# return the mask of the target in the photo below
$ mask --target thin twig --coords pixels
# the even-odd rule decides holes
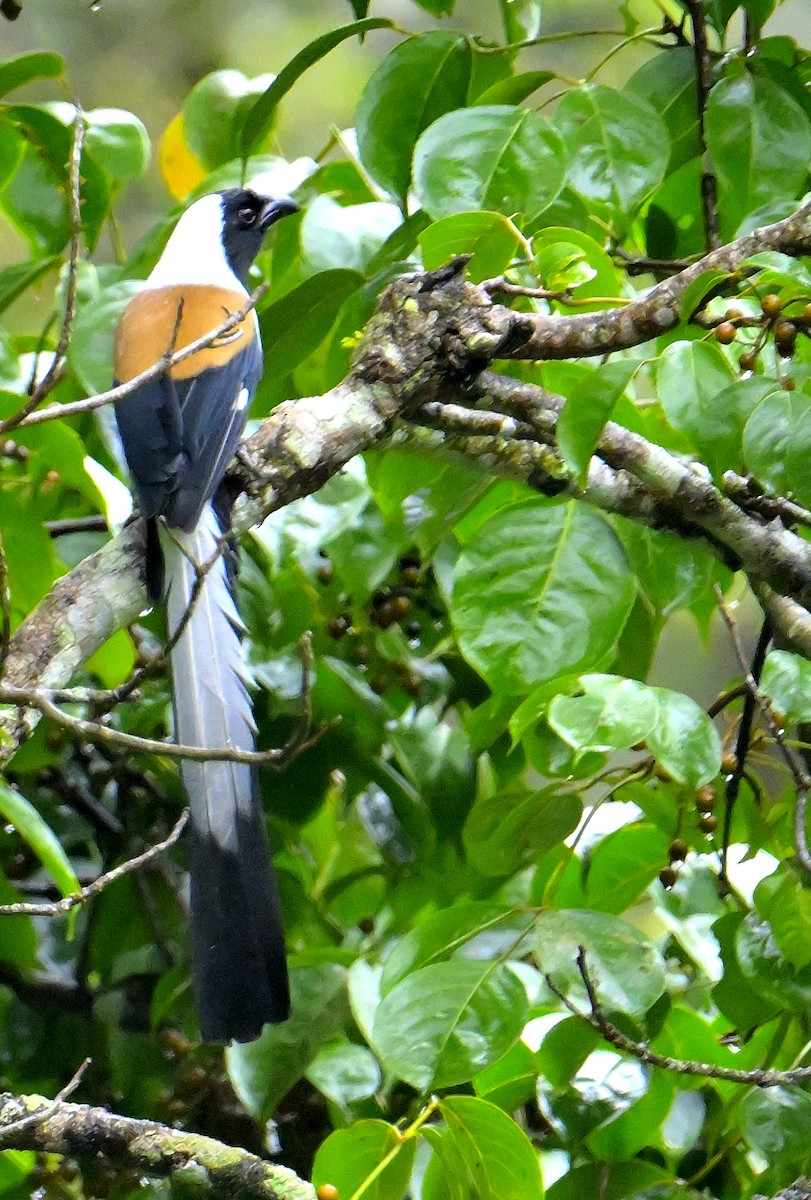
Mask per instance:
[[[80,1065],[66,1085],[58,1092],[53,1101],[46,1102],[39,1110],[4,1125],[0,1131],[0,1147],[8,1134],[16,1136],[27,1128],[37,1125],[53,1116],[62,1106],[67,1099],[78,1087],[84,1075],[92,1060],[88,1056]]]
[[[727,873],[728,855],[733,814],[742,781],[745,776],[746,760],[750,745],[755,712],[758,702],[758,695],[746,684],[745,695],[735,746],[735,766],[725,782],[725,807],[721,854],[720,881],[726,886],[729,882]],[[763,622],[753,656],[749,674],[758,688],[766,657],[773,635],[772,624],[767,616]]]
[[[11,599],[9,587],[8,568],[2,537],[0,535],[0,678],[3,676],[7,657],[9,652],[11,639]]]
[[[125,875],[146,865],[173,845],[177,841],[187,822],[190,810],[184,809],[169,835],[162,841],[150,847],[145,851],[101,875],[80,890],[54,902],[42,903],[34,903],[22,902],[0,905],[0,916],[26,916],[51,917],[63,915],[101,893],[112,883]]]
[[[713,85],[712,67],[707,40],[707,32],[704,11],[704,0],[685,0],[685,5],[690,15],[693,33],[693,48],[695,61],[698,103],[699,136],[702,158],[706,163],[707,151],[705,131],[705,116],[708,98]],[[717,185],[717,180],[713,171],[703,166],[700,180],[702,212],[707,249],[713,250],[721,245]]]
[[[763,1088],[770,1088],[811,1079],[811,1067],[796,1068],[783,1071],[770,1069],[741,1070],[660,1055],[645,1044],[629,1038],[608,1019],[603,1012],[587,969],[585,947],[579,946],[577,956],[577,966],[587,994],[590,1010],[586,1013],[575,1005],[549,975],[545,975],[546,984],[568,1011],[594,1028],[608,1043],[646,1065],[683,1075],[716,1079]]]
[[[801,757],[786,740],[784,730],[775,715],[769,699],[761,690],[747,663],[736,626],[724,602],[720,588],[715,584],[715,591],[720,613],[728,631],[744,676],[744,681],[764,715],[769,726],[769,730],[778,746],[794,780],[796,795],[794,820],[795,851],[798,860],[806,871],[811,875],[811,853],[807,842],[806,819],[809,792],[811,788],[811,779],[806,771]]]
[[[78,265],[82,227],[81,212],[81,160],[86,126],[81,105],[75,100],[74,105],[75,112],[70,157],[67,165],[68,175],[68,191],[71,233],[69,246],[64,316],[56,348],[47,371],[41,380],[32,379],[29,398],[19,410],[0,424],[0,432],[7,432],[25,423],[27,418],[57,384],[62,373],[75,317]]]

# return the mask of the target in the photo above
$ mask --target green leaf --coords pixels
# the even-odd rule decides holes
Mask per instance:
[[[626,826],[609,835],[598,843],[589,856],[585,892],[585,899],[589,906],[597,911],[619,914],[631,907],[642,895],[648,886],[668,863],[669,837],[655,825],[639,823]]]
[[[616,917],[586,910],[559,910],[539,914],[536,925],[536,957],[539,969],[552,977],[557,986],[580,1008],[588,1008],[588,998],[576,963],[578,948],[584,946],[586,953],[586,969],[602,1004],[611,1009],[633,1016],[642,1016],[663,993],[665,985],[664,966],[658,953],[640,932]]]
[[[402,219],[400,210],[392,204],[375,202],[346,206],[339,204],[329,196],[321,195],[316,198],[304,213],[300,230],[301,251],[310,269],[317,271],[344,268],[364,273],[370,262],[393,232],[400,227]]]
[[[536,264],[546,287],[561,290],[565,288],[576,289],[577,311],[604,310],[606,297],[621,297],[623,293],[623,281],[620,273],[603,247],[590,236],[580,230],[556,226],[549,226],[538,231],[533,237],[533,246],[536,252]],[[544,252],[547,247],[558,252],[561,246],[566,248],[562,262],[558,262],[559,274],[553,279],[546,274],[547,257]],[[595,297],[594,305],[584,305],[582,301]],[[559,303],[565,309],[565,301]]]
[[[707,714],[690,697],[664,688],[652,688],[659,703],[659,718],[655,727],[646,737],[647,745],[661,767],[677,782],[696,788],[705,785],[719,773],[721,764],[721,744],[719,734]]]
[[[583,675],[579,681],[584,694],[573,696],[559,695],[554,697],[549,707],[549,723],[554,730],[577,750],[627,750],[635,744],[644,741],[657,725],[660,715],[653,689],[637,681],[610,675]]]
[[[373,1041],[386,1069],[421,1091],[463,1083],[503,1054],[519,1037],[528,1017],[527,993],[516,975],[505,964],[457,959],[430,965],[407,976],[384,997],[375,1015]]]
[[[567,92],[556,113],[556,125],[564,140],[567,164],[567,181],[585,200],[605,206],[608,217],[622,228],[664,178],[670,151],[667,129],[661,117],[647,102],[629,92],[620,92],[602,85],[587,84]]]
[[[439,1108],[448,1129],[442,1137],[441,1155],[446,1171],[449,1169],[466,1190],[466,1194],[481,1200],[542,1200],[543,1190],[538,1155],[526,1135],[506,1113],[492,1103],[473,1096],[454,1096],[443,1099]]]
[[[723,966],[723,975],[712,990],[713,1000],[721,1013],[738,1029],[744,1034],[774,1017],[779,1010],[778,1005],[767,1000],[752,986],[751,980],[742,971],[736,949],[736,934],[746,915],[741,912],[729,912],[718,918],[712,925],[712,933],[718,942]]]
[[[380,989],[384,995],[409,974],[434,962],[447,959],[470,940],[482,934],[486,934],[501,925],[512,913],[511,908],[482,901],[463,901],[434,913],[407,934],[398,940],[385,962]]]
[[[284,67],[246,114],[240,131],[240,152],[245,159],[254,152],[271,128],[278,104],[302,75],[313,65],[348,38],[355,36],[361,37],[374,29],[394,29],[394,24],[389,18],[365,18],[333,30],[316,38],[295,55]]]
[[[473,284],[501,275],[511,263],[520,244],[518,233],[513,224],[500,214],[488,212],[469,212],[443,218],[427,227],[419,236],[424,267],[429,271],[460,255],[472,255],[465,271]]]
[[[582,480],[587,473],[589,463],[606,423],[610,419],[617,402],[640,367],[640,363],[624,360],[615,360],[601,365],[574,387],[567,397],[557,423],[557,441],[559,450],[568,467]]]
[[[811,663],[798,655],[787,651],[773,650],[767,655],[760,683],[761,690],[770,698],[775,710],[786,723],[791,725],[811,720]]]
[[[60,261],[58,257],[47,257],[8,267],[0,272],[0,313],[4,310],[25,291],[51,270],[57,267]]]
[[[786,960],[800,971],[811,962],[811,890],[805,888],[793,871],[778,869],[775,873],[762,881],[755,890],[755,900],[758,911],[769,924],[776,943]]]
[[[808,474],[808,464],[811,453],[811,397],[803,389],[794,391],[772,390],[753,409],[743,431],[743,452],[747,467],[766,488],[778,494],[788,492],[806,506],[811,502],[811,481]]]
[[[316,274],[261,311],[259,317],[265,360],[265,379],[283,378],[319,346],[329,332],[341,306],[349,295],[363,283],[363,277],[357,272],[340,268]]]
[[[111,332],[116,326],[128,303],[141,288],[139,283],[129,280],[106,286],[94,286],[79,300],[68,350],[68,361],[79,380],[90,394],[103,392],[113,385],[113,340]]]
[[[51,875],[61,894],[67,896],[80,890],[79,882],[69,860],[53,832],[30,802],[17,791],[4,782],[0,780],[0,813],[5,821],[10,822],[32,849],[41,863]]]
[[[240,1100],[251,1114],[259,1120],[267,1120],[275,1111],[280,1100],[303,1075],[322,1047],[332,1041],[342,1029],[346,1007],[344,999],[345,972],[336,965],[327,963],[320,966],[297,967],[291,971],[291,1019],[280,1025],[266,1025],[259,1039],[250,1043],[232,1043],[226,1050],[226,1065],[231,1082]]]
[[[34,246],[49,253],[58,253],[70,238],[70,220],[67,200],[68,188],[67,166],[71,151],[75,111],[71,105],[59,104],[51,106],[8,105],[4,114],[16,127],[26,142],[22,160],[0,196],[0,203],[8,217]],[[81,207],[82,225],[90,250],[94,248],[109,209],[110,197],[108,180],[90,151],[86,149],[81,162]]]
[[[499,0],[499,6],[506,40],[509,44],[533,39],[538,36],[541,26],[542,7],[541,0]]]
[[[767,1089],[753,1089],[744,1096],[741,1113],[743,1134],[752,1147],[761,1152],[768,1161],[778,1161],[783,1165],[806,1160],[811,1142],[811,1097],[797,1085]]]
[[[667,175],[700,154],[700,144],[694,51],[690,46],[671,47],[647,60],[626,83],[626,89],[638,96],[654,109],[664,121],[668,131],[670,156],[667,167]]]
[[[64,72],[64,61],[58,54],[44,52],[36,52],[20,56],[0,64],[0,98],[19,87],[36,79],[60,77]]]
[[[708,453],[713,459],[712,466],[722,470],[730,464],[723,464],[722,454],[716,451],[716,440],[720,437],[723,450],[733,443],[736,429],[740,438],[741,424],[733,423],[718,402],[718,395],[729,387],[735,379],[733,368],[717,344],[701,341],[676,341],[665,347],[658,364],[657,381],[659,398],[669,422],[676,429],[689,435],[697,448]]]
[[[312,1172],[312,1182],[315,1189],[332,1184],[340,1196],[353,1197],[361,1188],[364,1200],[390,1200],[406,1193],[416,1148],[416,1139],[403,1140],[398,1130],[384,1121],[367,1119],[355,1122],[350,1128],[335,1130],[321,1145],[316,1154]],[[368,1179],[390,1154],[393,1158],[374,1180],[364,1187]]]
[[[263,94],[273,76],[265,74],[253,79],[235,69],[222,69],[207,74],[190,91],[183,104],[182,113],[183,138],[194,156],[208,170],[212,170],[238,157],[240,152],[240,126],[259,96]]]
[[[376,1059],[366,1047],[341,1039],[322,1047],[307,1069],[306,1077],[322,1094],[349,1114],[349,1106],[374,1095],[380,1085],[380,1070]]]
[[[468,858],[483,875],[490,877],[512,874],[563,841],[576,827],[582,815],[582,804],[578,797],[549,788],[534,792],[515,789],[497,793],[478,802],[471,811],[463,829],[462,838]]]
[[[587,1141],[590,1152],[600,1161],[621,1161],[629,1159],[656,1140],[662,1125],[673,1103],[675,1090],[674,1080],[663,1072],[652,1073],[649,1085],[644,1095],[589,1135]]]
[[[743,72],[736,76],[723,79],[710,90],[705,113],[705,138],[718,183],[723,237],[731,237],[748,214],[765,205],[796,198],[803,188],[811,151],[811,122],[802,108],[788,93],[769,79]]]
[[[150,140],[146,129],[142,122],[129,111],[111,108],[99,108],[85,114],[87,125],[85,140],[86,147],[115,184],[127,182],[142,175],[146,170],[150,156]]]
[[[540,499],[500,509],[483,523],[470,543],[464,547],[454,568],[451,616],[463,655],[495,690],[522,695],[542,682],[598,664],[611,651],[634,601],[635,584],[611,526],[599,515],[576,503],[552,504]]]
[[[475,99],[474,105],[519,105],[530,95],[555,77],[554,72],[543,70],[536,70],[509,76],[505,79],[496,81]],[[509,8],[514,7],[513,3],[509,0]]]
[[[782,1012],[786,1010],[797,1014],[806,1012],[811,1002],[811,969],[807,966],[801,971],[796,971],[786,960],[777,944],[769,924],[756,913],[748,913],[735,933],[735,950],[742,973],[753,990],[764,1000]]]
[[[563,183],[563,148],[558,136],[546,120],[534,111],[502,106],[482,106],[448,113],[437,120],[422,134],[414,150],[414,187],[421,205],[435,219],[461,212],[487,210],[509,215],[520,214],[530,222],[558,195]]]
[[[392,50],[374,72],[365,87],[355,118],[359,155],[369,174],[404,205],[410,185],[414,146],[421,133],[442,115],[465,104],[471,71],[471,48],[468,38],[457,33],[435,31],[403,41]]]

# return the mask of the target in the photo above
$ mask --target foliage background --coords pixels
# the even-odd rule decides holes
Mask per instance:
[[[739,1196],[774,1190],[808,1168],[811,1103],[798,1085],[767,1091],[658,1070],[622,1054],[563,1006],[543,976],[587,1007],[573,959],[582,944],[603,1005],[623,1032],[664,1054],[738,1069],[803,1065],[807,1052],[811,911],[791,832],[797,784],[768,751],[768,726],[738,800],[729,836],[755,860],[719,889],[725,789],[739,708],[713,725],[699,707],[741,670],[717,621],[714,583],[754,614],[745,585],[698,541],[650,530],[435,457],[390,448],[371,452],[247,538],[241,580],[263,745],[281,744],[300,713],[299,635],[315,635],[314,724],[325,733],[282,772],[262,777],[286,906],[296,1016],[252,1046],[221,1052],[198,1044],[184,958],[181,854],[117,883],[68,922],[5,918],[0,930],[0,1071],[10,1092],[55,1094],[87,1053],[81,1098],[265,1151],[342,1195],[521,1198],[549,1196]],[[512,269],[516,282],[558,284],[557,312],[588,311],[653,280],[626,280],[617,250],[695,254],[704,247],[696,189],[680,179],[667,196],[669,144],[684,136],[696,158],[694,109],[661,126],[657,67],[642,76],[654,107],[623,109],[628,78],[657,51],[649,44],[628,47],[606,66],[600,119],[619,111],[613,194],[583,172],[576,101],[551,107],[561,138],[536,130],[532,153],[550,152],[544,177],[514,162],[506,169],[507,206],[480,189],[482,217],[460,218],[447,198],[461,165],[441,158],[450,136],[421,142],[415,188],[430,217],[404,237],[397,203],[404,159],[391,163],[380,62],[403,38],[387,31],[348,41],[300,78],[259,149],[262,167],[306,202],[307,214],[274,233],[259,266],[272,287],[260,310],[269,364],[254,413],[261,419],[283,398],[325,392],[341,380],[382,287],[407,269],[440,266],[453,252],[474,251],[474,282],[505,271],[534,235],[532,263]],[[66,53],[68,83],[33,82],[19,104],[78,95],[91,114],[85,165],[85,246],[66,372],[52,396],[65,402],[109,384],[109,336],[122,305],[161,247],[168,212],[188,195],[239,178],[233,127],[213,124],[211,92],[170,126],[208,70],[276,71],[313,37],[352,19],[347,5],[221,8],[218,4],[42,8],[31,1],[6,32],[13,52],[42,47]],[[564,465],[577,476],[607,415],[679,455],[703,460],[716,480],[731,466],[808,503],[807,457],[786,447],[808,416],[807,277],[803,264],[773,254],[741,285],[740,316],[753,322],[728,345],[692,324],[609,363],[511,364],[516,375],[573,397]],[[137,758],[42,724],[13,759],[0,806],[9,825],[0,837],[0,901],[65,892],[166,834],[182,800],[169,760]],[[14,433],[6,448],[0,512],[14,626],[106,534],[52,523],[122,513],[115,455],[104,425],[87,415]],[[27,148],[2,182],[4,255],[43,270],[17,298],[14,267],[0,274],[4,418],[17,410],[52,304],[64,305],[66,225],[56,184],[70,144],[65,111],[23,110],[10,94],[0,116]],[[805,191],[811,130],[807,60],[788,43],[774,43],[775,79],[753,106],[717,101],[715,148],[724,239],[752,216],[785,216]],[[0,1157],[0,1188],[12,1195],[112,1194],[145,1189],[120,1172],[78,1176],[70,1164],[15,1150]],[[114,687],[157,648],[157,615],[109,641],[79,681]],[[432,32],[424,61],[441,66],[434,103],[470,119],[464,40]],[[774,653],[765,676],[781,712],[793,721],[809,719],[809,671],[803,659]],[[161,738],[168,734],[167,688],[159,678],[109,719],[115,728]],[[588,39],[529,51],[516,68],[583,76],[604,53]],[[542,30],[619,26],[624,16],[612,5],[549,7]],[[776,355],[762,297],[776,293],[802,333],[792,356]],[[452,26],[501,37],[498,5],[457,9]],[[362,164],[340,146],[319,165],[286,161],[320,154],[336,129],[358,123]],[[804,5],[783,5],[767,31],[799,37]],[[718,98],[748,74],[739,55],[718,63]],[[405,3],[385,11],[412,29],[437,30],[426,12]],[[692,299],[716,325],[728,304],[705,282]],[[652,211],[693,216],[688,233],[661,233]],[[764,330],[752,379],[739,362],[743,342]],[[134,111],[113,126],[92,116],[98,105]],[[739,138],[766,130],[747,171]],[[675,87],[688,89],[693,63],[684,49]],[[426,77],[416,57],[407,84],[417,92]],[[634,16],[656,25],[661,11],[640,4]],[[511,116],[533,111],[520,87]],[[545,302],[519,298],[518,310],[543,311]],[[714,401],[730,390],[719,425]],[[627,148],[644,129],[638,161]]]

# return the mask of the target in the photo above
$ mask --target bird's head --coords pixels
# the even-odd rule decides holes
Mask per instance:
[[[152,287],[186,283],[198,283],[228,286],[229,277],[245,286],[250,268],[260,249],[266,231],[282,217],[297,212],[299,207],[289,197],[275,198],[259,194],[247,188],[233,188],[204,196],[194,202],[180,217],[148,282]]]

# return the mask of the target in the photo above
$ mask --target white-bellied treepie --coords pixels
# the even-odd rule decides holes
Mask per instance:
[[[198,747],[254,749],[254,728],[242,654],[242,625],[234,602],[233,579],[220,546],[231,517],[221,480],[241,436],[263,364],[257,317],[252,310],[236,328],[116,403],[117,422],[146,528],[146,582],[151,601],[165,601],[169,637],[188,621],[170,652],[177,742]],[[190,807],[190,917],[193,978],[203,1039],[220,1042],[253,1040],[265,1023],[284,1021],[289,1014],[288,981],[276,883],[270,863],[254,767],[232,762],[183,760],[181,772]],[[121,318],[115,338],[115,374],[124,384],[160,360],[169,349],[179,349],[210,332],[245,305],[247,275],[269,226],[297,208],[289,199],[271,199],[245,189],[232,189],[200,198],[181,216],[156,266]],[[202,580],[191,604],[198,574]]]

